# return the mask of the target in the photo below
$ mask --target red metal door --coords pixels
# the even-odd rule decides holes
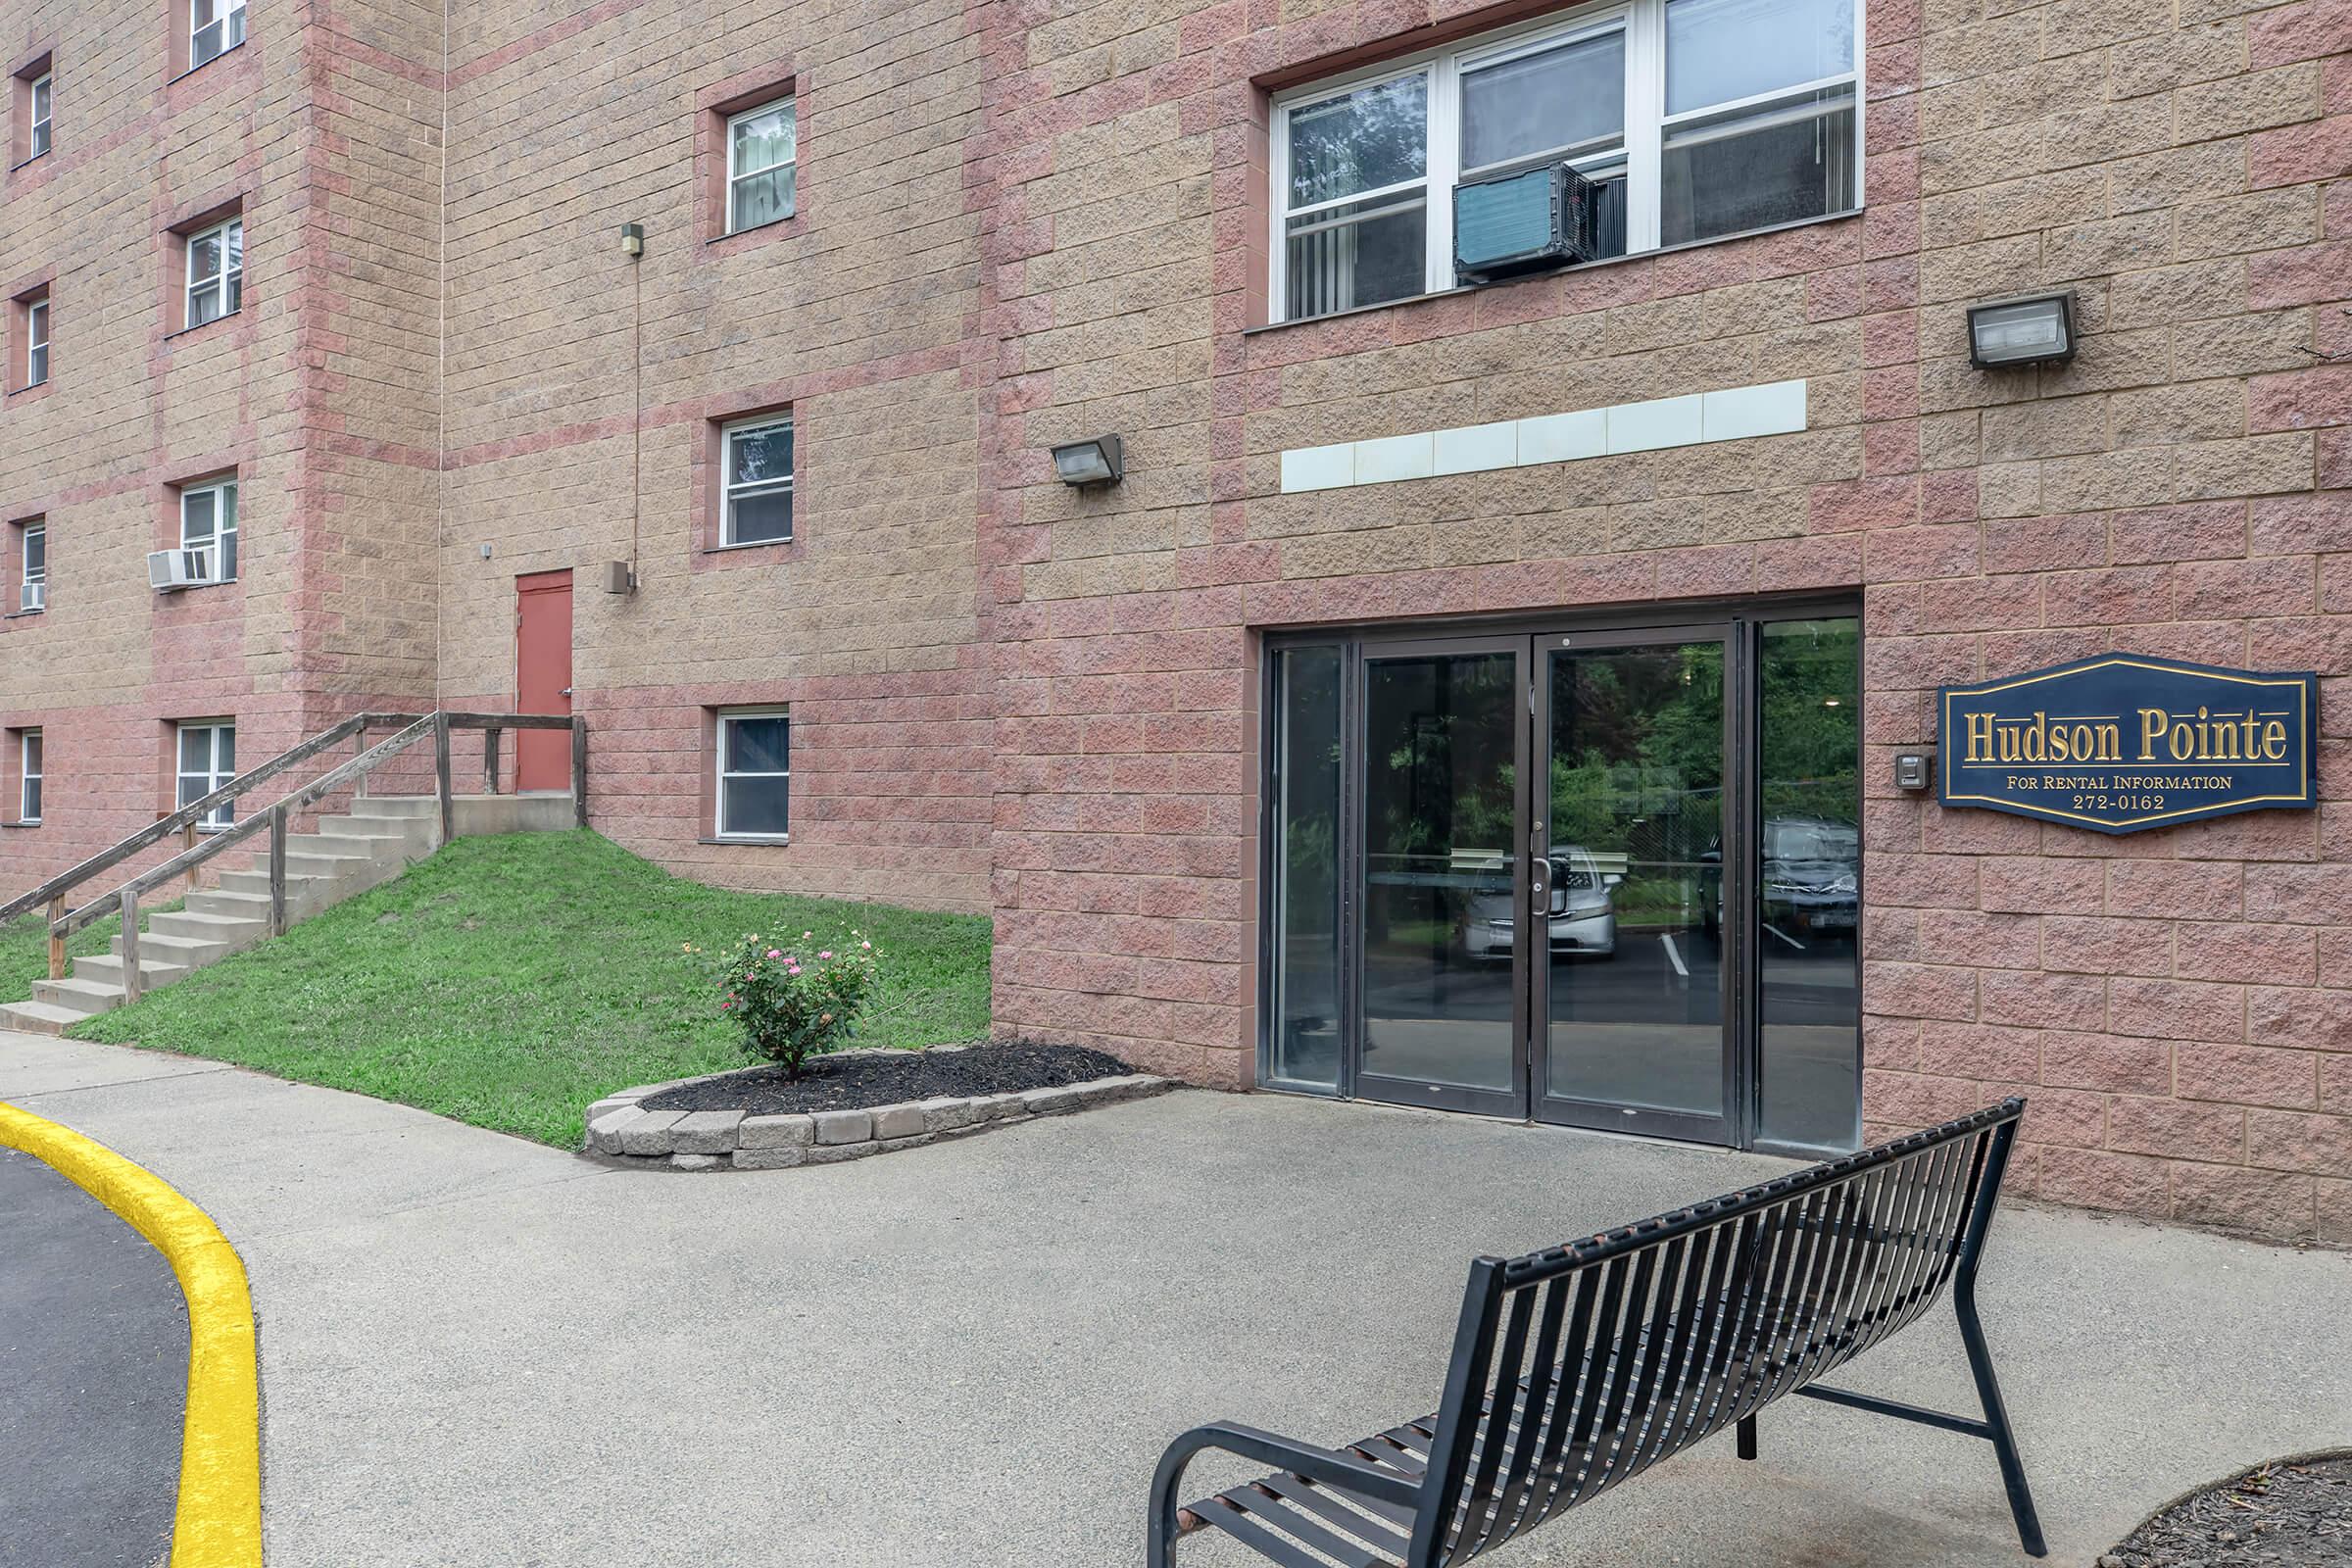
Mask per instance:
[[[519,576],[516,580],[516,711],[570,714],[572,678],[572,573],[569,569]],[[516,790],[564,791],[569,787],[570,742],[565,731],[522,730],[516,734]]]

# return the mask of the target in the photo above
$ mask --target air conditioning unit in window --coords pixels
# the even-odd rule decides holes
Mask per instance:
[[[1454,263],[1459,281],[1486,280],[1539,269],[1593,260],[1597,249],[1597,204],[1599,187],[1563,163],[1460,183],[1454,190]]]
[[[211,551],[202,548],[190,549],[181,548],[152,553],[147,557],[151,587],[158,592],[172,592],[211,582]]]
[[[21,611],[26,612],[43,611],[45,607],[45,581],[27,581],[21,584]]]

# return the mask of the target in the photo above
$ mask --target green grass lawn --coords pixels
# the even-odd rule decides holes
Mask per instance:
[[[37,910],[0,926],[0,1002],[15,1002],[30,997],[33,982],[47,977],[46,913]],[[119,915],[108,915],[68,939],[71,957],[108,954],[112,938],[121,931]],[[152,913],[179,906],[175,898],[168,904],[142,911],[141,930],[147,930]],[[93,893],[108,891],[103,879],[80,893],[85,904]]]
[[[856,926],[876,944],[880,983],[857,1044],[907,1048],[977,1038],[988,1029],[991,934],[987,918],[718,889],[675,877],[588,831],[462,839],[389,883],[119,1010],[75,1027],[75,1038],[133,1044],[236,1063],[277,1076],[351,1090],[565,1148],[579,1144],[584,1107],[619,1088],[750,1064],[712,980],[717,957],[748,932],[843,937]],[[21,997],[46,965],[38,923],[0,932],[0,956]]]

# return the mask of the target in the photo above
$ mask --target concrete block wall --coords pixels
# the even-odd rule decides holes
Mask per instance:
[[[1866,1118],[1872,1136],[2030,1092],[2022,1188],[2068,1201],[2296,1236],[2352,1240],[2352,9],[2335,0],[2272,5],[1874,0],[1868,10],[1866,211],[1807,227],[1261,331],[1267,80],[1310,77],[1316,62],[1463,19],[1447,4],[1221,5],[1161,13],[1060,0],[1001,40],[993,268],[1010,407],[991,455],[1000,494],[985,541],[999,666],[998,1026],[1095,1043],[1200,1082],[1247,1083],[1255,1040],[1254,637],[1287,625],[1820,590],[1859,591],[1866,616]],[[2114,839],[1928,804],[1892,790],[1891,751],[1934,739],[1933,687],[2111,649],[2325,675],[2324,807]],[[1803,377],[1811,411],[1804,432],[1555,466],[1284,496],[1280,451]],[[1972,300],[2058,284],[2080,291],[2085,339],[2071,366],[1988,375],[1968,365],[1962,310]],[[1105,427],[1128,434],[1129,480],[1099,498],[1054,484],[1044,448]]]

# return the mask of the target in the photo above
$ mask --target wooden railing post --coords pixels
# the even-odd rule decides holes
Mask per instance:
[[[269,856],[270,936],[282,936],[287,928],[286,890],[287,808],[281,804],[271,809],[269,832],[270,840]]]
[[[571,718],[571,779],[575,805],[575,826],[584,829],[589,825],[588,785],[588,733],[584,715],[574,714]]]
[[[454,805],[452,781],[451,732],[446,711],[437,711],[434,716],[436,786],[441,826],[441,836],[444,846],[454,840]]]
[[[496,796],[500,789],[500,759],[502,731],[495,725],[484,730],[484,753],[483,773],[485,794]]]
[[[355,759],[365,754],[368,748],[368,727],[364,716],[355,738]],[[368,777],[365,772],[354,780],[353,791],[355,800],[367,798],[368,792]]]
[[[191,821],[184,826],[181,834],[183,851],[195,849],[198,839],[198,821]],[[198,875],[196,866],[190,866],[187,872],[187,886],[190,891],[196,891],[198,884]]]
[[[126,1004],[135,1004],[141,996],[139,957],[139,896],[134,889],[126,894],[122,905],[122,984]]]
[[[47,906],[47,917],[51,926],[48,948],[48,979],[59,980],[65,978],[67,959],[67,943],[65,938],[55,933],[55,924],[64,919],[67,911],[66,898],[61,894],[51,898]]]

